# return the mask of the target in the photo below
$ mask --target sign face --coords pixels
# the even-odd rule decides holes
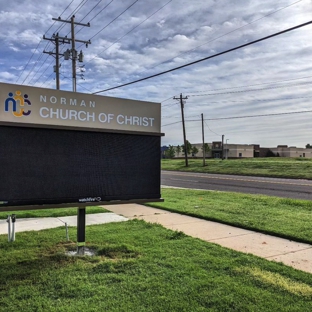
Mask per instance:
[[[146,202],[160,199],[160,136],[84,131],[71,131],[63,129],[48,129],[25,127],[0,126],[0,211],[7,211],[8,207],[17,210],[24,206],[30,207],[22,209],[33,209],[48,205],[63,207],[69,203],[72,207],[105,204],[122,201]]]
[[[7,125],[14,125],[43,126],[81,129],[83,128],[95,131],[104,130],[110,132],[134,132],[150,134],[159,134],[161,123],[161,105],[157,103],[140,101],[72,92],[47,89],[3,83],[0,83],[0,124]]]

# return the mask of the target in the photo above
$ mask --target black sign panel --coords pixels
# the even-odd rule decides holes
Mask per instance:
[[[11,206],[61,204],[70,203],[89,203],[122,200],[160,199],[160,136],[64,130],[58,129],[28,128],[20,127],[0,126],[0,207]]]

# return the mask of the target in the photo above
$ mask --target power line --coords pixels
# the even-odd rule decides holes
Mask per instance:
[[[247,85],[233,87],[230,87],[214,89],[203,90],[199,91],[194,91],[187,94],[190,94],[195,93],[210,92],[226,90],[240,88],[252,87],[262,85],[272,84],[281,83],[297,80],[305,79],[310,78],[312,78],[312,76],[304,76],[306,77],[301,77],[297,78],[282,80],[278,81],[274,81],[263,83],[262,83]]]
[[[280,113],[262,114],[254,115],[236,116],[227,117],[213,118],[209,118],[204,120],[207,121],[226,120],[233,119],[242,119],[247,118],[264,117],[275,116],[284,115],[299,114],[304,113],[308,113],[312,112],[312,110],[306,110],[304,111],[285,112]],[[191,119],[186,119],[185,122],[192,122],[201,121],[201,119],[195,119],[189,120]],[[181,122],[182,121],[178,121],[168,124],[162,125],[162,127],[171,125],[176,124]]]
[[[88,89],[82,85],[77,83],[77,85],[86,90],[90,92],[90,93],[93,92],[89,89]],[[65,76],[64,74],[60,73],[61,76],[63,76],[63,78],[70,80],[71,78]]]
[[[235,101],[237,100],[228,100],[216,101],[212,101],[208,103],[196,103],[190,102],[187,104],[192,104],[197,106],[202,105],[218,104],[223,103],[234,103],[251,102],[249,101],[256,102],[267,102],[282,101],[298,99],[307,99],[312,97],[310,96],[301,96],[299,97],[290,97],[284,98],[266,99],[250,99]]]
[[[175,122],[163,125],[161,126],[163,127],[175,124],[181,123],[181,121],[176,121],[178,122]],[[187,121],[187,120],[186,119],[186,121]]]
[[[312,20],[308,22],[304,23],[284,30],[261,38],[250,42],[218,53],[198,60],[179,66],[166,71],[161,72],[150,76],[146,77],[130,82],[117,86],[95,92],[92,94],[96,94],[108,91],[119,88],[136,83],[156,77],[165,74],[184,68],[204,61],[210,59],[214,58],[218,56],[223,55],[253,44],[272,38],[277,36],[300,28],[312,24]]]
[[[217,118],[205,119],[210,121],[215,120],[220,120],[237,119],[251,118],[260,117],[275,116],[284,115],[299,114],[303,113],[307,113],[312,112],[312,110],[308,110],[304,111],[296,111],[292,112],[274,113],[269,114],[251,115],[242,116],[224,117]]]
[[[203,46],[214,41],[230,34],[245,27],[261,20],[280,11],[285,9],[298,3],[304,0],[299,0],[297,1],[279,9],[269,13],[244,25],[237,28],[233,30],[214,38],[204,43],[199,45],[194,48],[187,51],[181,53],[177,55],[172,58],[166,60],[150,68],[149,69],[149,70],[155,68],[176,58],[182,55],[187,54],[197,49],[198,48]]]
[[[209,130],[216,135],[221,136],[221,135],[217,133],[210,129],[210,128],[205,120],[204,121]]]
[[[79,23],[81,23],[94,9],[104,0],[99,0],[95,6],[81,19]],[[77,32],[76,30],[76,36],[82,29],[84,28],[80,28]],[[70,33],[66,34],[69,35],[69,34]],[[89,23],[90,25],[90,22]],[[76,29],[76,26],[75,27]]]
[[[67,20],[79,12],[82,7],[86,4],[88,0],[82,0],[79,4],[74,11],[71,12],[65,20]],[[64,25],[59,26],[57,30],[55,31],[58,32],[64,28],[66,24],[62,24]],[[68,35],[70,32],[67,34]]]
[[[174,0],[170,0],[161,7],[155,11],[155,12],[148,16],[148,17],[138,24],[133,28],[122,36],[115,40],[111,45],[107,47],[99,53],[97,54],[100,55],[104,52],[110,48],[126,36],[137,28],[157,13],[166,6]],[[92,62],[91,61],[97,57],[96,55],[95,57],[94,57],[85,64]]]
[[[33,71],[36,66],[44,54],[42,52],[38,57],[33,66],[26,77],[23,81],[22,84],[23,84]],[[73,14],[74,14],[79,11],[82,6],[88,1],[86,0],[82,0],[78,6],[76,8],[69,16],[70,16]],[[45,61],[43,63],[37,72],[34,74],[32,80],[31,78],[31,82],[33,80],[35,76],[42,67],[44,65]],[[73,1],[70,2],[70,3],[63,11],[60,15],[61,16],[68,8],[72,3]],[[48,46],[52,43],[49,41],[46,45],[44,49],[44,50],[48,49]],[[61,30],[64,26],[65,25],[58,27],[56,31],[54,32],[57,32]],[[42,41],[41,39],[36,49],[31,57],[32,58],[38,48],[41,41]],[[45,33],[46,34],[54,25],[56,21],[55,21]],[[29,59],[29,61],[23,71],[25,70],[30,61]],[[47,56],[46,60],[48,58]]]
[[[23,85],[28,77],[31,75],[34,70],[34,68],[35,68],[37,64],[44,55],[43,53],[39,55],[36,62],[33,65],[31,69],[23,81],[22,84]],[[47,57],[43,63],[42,63],[40,67],[37,71],[33,76],[31,80],[29,81],[32,81],[34,77],[37,73],[42,67],[45,63],[46,59],[47,61],[48,55]]]
[[[137,0],[135,1],[122,12],[117,16],[110,22],[106,25],[100,30],[89,39],[91,40],[96,36],[110,25],[122,15],[131,8],[134,4],[138,2],[140,0]]]
[[[31,83],[33,81],[36,75],[40,70],[43,66],[44,64],[45,66],[47,59],[48,61],[49,56],[48,55],[44,61],[43,61],[41,65],[34,74],[30,81],[28,82]],[[37,82],[48,69],[50,65],[51,66],[53,62],[53,59],[46,68],[37,79],[34,83],[38,83]]]
[[[46,84],[49,79],[51,78],[54,73],[52,72],[48,77],[40,86],[41,87]]]
[[[160,102],[163,103],[173,98],[173,96],[170,97]]]
[[[34,51],[33,52],[26,65],[23,69],[21,73],[17,79],[16,82],[16,84],[21,77],[24,72],[32,59],[38,49],[39,46],[42,41],[42,39],[41,39],[38,44]]]
[[[35,54],[38,49],[39,46],[42,41],[42,39],[41,39],[38,44],[34,51],[33,52],[26,65],[17,79],[16,82],[17,84],[17,82],[20,78],[29,64]],[[75,0],[72,0],[63,11],[60,15],[62,15],[68,8],[73,2]],[[54,26],[55,22],[54,22],[48,29],[45,33],[45,34]],[[24,82],[27,79],[28,75],[24,81],[23,81],[22,85]]]
[[[233,94],[248,92],[261,91],[267,90],[271,89],[284,88],[295,86],[311,84],[312,82],[308,81],[310,82],[305,82],[294,84],[285,85],[268,87],[259,89],[250,89],[234,91],[224,92],[214,93],[202,94],[192,95],[188,95],[191,97],[210,96],[216,95]]]
[[[68,5],[59,16],[61,17],[61,16],[70,6],[74,1],[75,0],[72,0]],[[45,33],[45,36],[49,30],[55,25],[56,21],[53,22],[53,23]]]
[[[70,13],[66,19],[67,20],[72,16],[79,12],[82,7],[86,4],[88,0],[82,0],[74,10]],[[64,25],[61,25],[56,29],[54,33],[60,32],[65,26],[67,24],[62,24]],[[46,50],[51,43],[52,42],[48,42],[46,47],[43,49]],[[59,17],[59,19],[64,12],[63,10],[63,12]],[[55,21],[54,21],[53,25],[57,22]],[[70,32],[66,35],[67,36],[68,36]]]
[[[95,6],[80,20],[80,24],[94,9],[104,0],[99,0]],[[76,33],[78,33],[77,31]]]
[[[115,0],[112,0],[100,10],[89,22],[90,24],[91,22],[92,21],[105,9]]]

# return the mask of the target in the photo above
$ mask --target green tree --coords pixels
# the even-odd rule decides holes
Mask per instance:
[[[190,154],[192,149],[192,147],[191,143],[187,140],[186,141],[186,150],[187,154]],[[184,156],[185,154],[185,149],[184,145],[185,144],[181,145]]]
[[[311,146],[309,143],[304,147],[307,148],[312,148],[312,144]]]
[[[208,144],[209,143],[204,143],[204,149],[202,146],[201,149],[203,153],[205,150],[205,155],[207,155],[210,150],[210,148]]]
[[[179,144],[176,148],[176,152],[178,157],[179,157],[179,155],[181,152],[181,147]]]
[[[169,145],[169,147],[165,152],[165,156],[166,158],[170,158],[171,159],[175,157],[175,150],[173,146],[171,145]]]
[[[193,146],[191,150],[193,157],[194,155],[195,157],[198,152],[199,151],[197,147],[195,146]]]

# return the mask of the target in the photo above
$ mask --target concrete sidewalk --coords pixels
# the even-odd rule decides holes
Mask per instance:
[[[105,206],[106,209],[130,219],[138,218],[148,222],[157,223],[171,230],[181,231],[190,236],[194,237],[245,253],[250,253],[268,260],[282,262],[287,265],[306,272],[312,273],[312,245],[292,241],[280,238],[234,227],[214,222],[204,220],[179,214],[135,204],[129,204],[125,205],[119,205]]]
[[[294,242],[289,240],[275,237],[214,222],[208,221],[175,213],[168,212],[164,210],[152,208],[136,204],[117,205],[106,206],[104,207],[114,213],[86,214],[86,225],[102,224],[112,222],[119,222],[137,218],[148,222],[157,223],[169,229],[183,232],[188,235],[238,251],[246,253],[250,253],[269,260],[281,262],[287,265],[306,272],[312,273],[312,245]],[[17,214],[16,232],[31,231],[35,231],[63,226],[66,221],[69,226],[77,226],[77,216],[62,217],[56,218],[39,218],[19,219]],[[0,234],[7,234],[8,228],[6,220],[0,220]]]
[[[77,216],[70,216],[54,218],[50,217],[46,218],[35,218],[19,219],[17,213],[16,229],[16,233],[20,232],[29,231],[36,231],[64,226],[66,222],[68,226],[77,226]],[[101,213],[97,214],[86,214],[86,225],[104,224],[105,223],[116,222],[127,221],[128,219],[114,213]],[[0,234],[8,234],[8,225],[6,220],[0,220]]]

